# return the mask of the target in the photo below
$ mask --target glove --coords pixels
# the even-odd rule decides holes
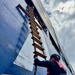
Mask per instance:
[[[34,60],[34,65],[37,65],[38,61],[38,58],[36,56]]]
[[[34,56],[34,59],[37,58],[38,55],[36,53]]]

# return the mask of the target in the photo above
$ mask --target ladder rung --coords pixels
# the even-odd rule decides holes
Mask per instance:
[[[29,14],[29,18],[32,18],[30,19],[35,20],[33,15]]]
[[[39,29],[42,30],[42,28],[35,22]]]
[[[32,44],[32,45],[42,51],[44,51],[44,47],[43,49],[42,47],[35,43]]]
[[[34,18],[34,13],[31,11],[29,11],[29,16]]]
[[[36,32],[32,30],[31,29],[31,33],[33,33],[37,35],[38,36],[40,35]]]
[[[32,27],[37,28],[35,24],[31,22],[29,23]]]
[[[29,8],[29,10],[28,8],[29,14],[35,15],[34,14],[33,8]]]
[[[34,13],[29,12],[29,16],[34,18]]]
[[[19,7],[28,17],[29,15],[21,5],[20,4],[16,7]]]
[[[29,18],[31,16],[27,13],[29,12],[25,12],[27,11],[19,4],[17,7],[21,9]],[[31,19],[33,19],[32,16]]]
[[[43,54],[37,51],[32,52],[35,54],[36,54],[41,57],[45,59],[46,59],[46,56]]]
[[[33,19],[29,17],[29,21],[35,25],[36,27],[35,23],[35,19],[34,21]]]
[[[35,20],[33,20],[30,16],[29,20],[30,22],[36,26],[37,26],[35,22]]]
[[[38,26],[38,28],[42,30],[42,29],[37,22],[30,17],[29,19],[30,21],[31,22],[37,26]]]
[[[33,29],[31,29],[31,32],[36,32],[34,33],[39,34],[39,32],[37,30]]]
[[[33,11],[33,8],[29,6],[28,5],[28,10],[31,11]]]
[[[40,39],[40,36],[39,35],[32,31],[31,30],[32,36],[34,36],[39,39]]]
[[[31,25],[30,28],[35,30],[38,31],[38,30],[37,26],[36,28]]]
[[[32,37],[32,39],[41,45],[42,45],[42,42],[36,38],[34,37]]]

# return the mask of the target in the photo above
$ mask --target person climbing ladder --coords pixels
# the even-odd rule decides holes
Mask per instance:
[[[37,58],[36,57],[34,61],[35,65],[37,65],[42,67],[46,67],[47,69],[47,75],[67,75],[65,67],[59,62],[60,58],[61,57],[57,54],[52,54],[49,61],[45,60],[46,61],[41,61]]]

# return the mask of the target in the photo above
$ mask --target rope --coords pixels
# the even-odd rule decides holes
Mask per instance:
[[[34,75],[36,75],[37,69],[37,65],[35,65],[34,71]]]

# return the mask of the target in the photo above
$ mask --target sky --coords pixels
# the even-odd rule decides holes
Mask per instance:
[[[57,36],[57,38],[58,38],[61,45],[62,45],[63,49],[66,54],[66,55],[68,58],[68,59],[72,66],[75,72],[75,45],[74,47],[75,43],[75,0],[41,0],[42,4],[43,4],[46,11],[49,16],[51,22],[56,32]]]

